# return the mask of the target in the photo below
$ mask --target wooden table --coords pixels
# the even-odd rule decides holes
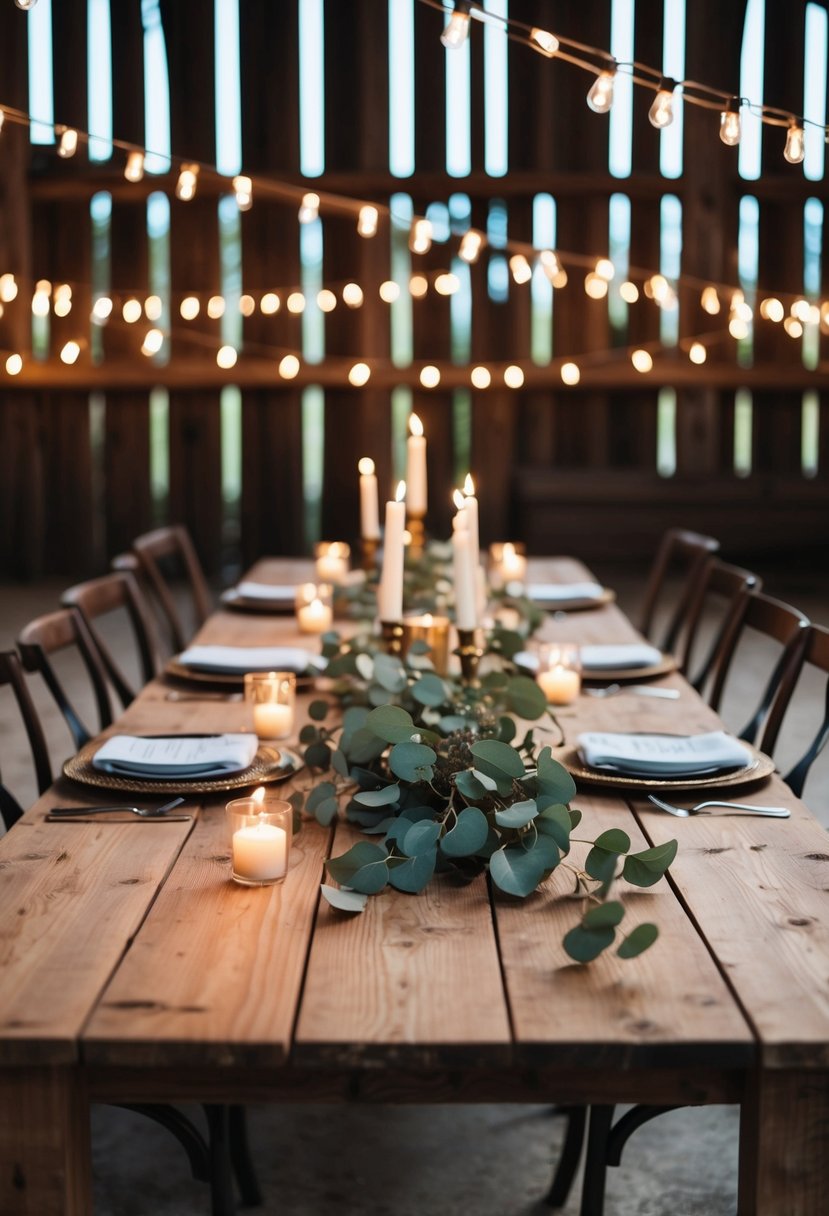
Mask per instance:
[[[628,920],[656,919],[662,932],[656,946],[634,963],[607,956],[587,968],[570,963],[560,946],[564,931],[579,918],[575,906],[556,897],[561,878],[523,903],[489,893],[483,877],[462,888],[442,879],[418,897],[387,891],[358,918],[335,913],[318,895],[324,857],[344,851],[356,835],[350,826],[306,824],[296,839],[289,880],[281,887],[249,890],[230,883],[222,797],[187,801],[193,823],[45,823],[44,814],[55,802],[88,802],[90,792],[61,780],[0,843],[0,914],[3,977],[0,992],[0,1212],[72,1216],[91,1211],[88,1103],[92,1101],[212,1101],[367,1100],[385,1102],[742,1103],[739,1213],[788,1216],[825,1213],[829,1184],[829,850],[823,830],[776,776],[752,798],[791,805],[792,819],[695,818],[678,821],[614,793],[586,792],[575,798],[591,830],[621,826],[639,847],[678,835],[681,847],[668,881],[627,898]],[[698,731],[718,725],[715,716],[676,674],[663,680],[683,693],[677,702],[582,698],[559,715],[569,739],[586,727]],[[169,686],[160,680],[146,689],[118,725],[132,732],[239,730],[245,718],[242,704],[166,701]],[[200,641],[257,644],[294,640],[292,620],[220,611],[205,624]],[[637,635],[613,605],[546,622],[547,636],[574,642],[628,641]],[[586,577],[581,566],[553,559],[534,573],[544,581]],[[281,581],[280,564],[264,562],[255,577]]]

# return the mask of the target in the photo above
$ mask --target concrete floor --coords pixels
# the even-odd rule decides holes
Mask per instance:
[[[265,1197],[266,1216],[316,1216],[327,1213],[367,1216],[539,1216],[563,1135],[563,1119],[551,1117],[547,1106],[330,1107],[308,1104],[288,1108],[254,1107],[249,1114],[252,1145]],[[621,1168],[609,1170],[606,1216],[730,1216],[736,1209],[738,1119],[735,1107],[673,1111],[641,1129],[629,1144]],[[210,1212],[206,1186],[189,1179],[185,1157],[169,1135],[140,1116],[111,1108],[93,1110],[95,1216],[198,1216]],[[56,606],[63,583],[52,582],[23,587],[0,587],[0,647],[8,647],[25,621]],[[771,574],[766,573],[766,591],[796,604],[814,621],[829,625],[829,581],[810,572]],[[796,712],[790,712],[777,757],[783,770],[797,759],[823,711],[825,678],[799,687]],[[23,739],[4,696],[0,701],[0,754],[4,778],[25,804],[34,799],[35,789]],[[735,730],[742,726],[766,671],[762,644],[752,644],[741,658],[740,673],[723,707],[724,720]],[[43,689],[32,689],[45,720],[55,769],[72,748],[69,736]],[[829,827],[829,758],[826,754],[814,769],[806,790],[806,801]],[[626,572],[599,570],[599,577],[617,589],[621,606],[634,615],[642,582]],[[577,1183],[563,1216],[576,1216],[580,1202]],[[79,695],[77,708],[89,712],[88,703]]]

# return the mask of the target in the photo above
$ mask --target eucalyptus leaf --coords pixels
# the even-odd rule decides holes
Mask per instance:
[[[374,668],[373,679],[389,692],[398,693],[407,687],[407,677],[403,663],[395,656],[382,653],[378,653],[374,659]]]
[[[499,741],[509,744],[514,740],[517,728],[513,719],[506,715],[502,715],[499,719],[499,724],[498,737]]]
[[[629,836],[622,830],[614,828],[607,830],[602,833],[595,839],[594,844],[596,847],[619,854],[625,854],[629,851],[631,843]]]
[[[525,766],[521,757],[515,749],[494,739],[483,739],[472,744],[471,751],[475,759],[477,769],[484,772],[501,785],[505,778],[514,779],[525,776]]]
[[[413,824],[400,842],[401,850],[409,857],[414,857],[434,850],[441,830],[440,823],[425,820],[420,822]]]
[[[495,885],[508,894],[525,898],[536,888],[543,878],[545,867],[541,858],[532,854],[519,845],[512,845],[498,850],[490,856],[490,874]]]
[[[508,682],[506,692],[509,708],[520,717],[530,721],[534,721],[541,717],[546,710],[547,706],[546,696],[537,683],[526,676],[519,675],[511,678]]]
[[[486,816],[477,807],[467,807],[461,811],[453,828],[444,835],[440,842],[440,849],[446,856],[453,857],[473,856],[485,843],[489,833],[489,826]]]
[[[553,804],[544,807],[540,812],[536,824],[538,830],[550,835],[555,841],[559,848],[566,854],[570,848],[570,833],[572,829],[568,808],[562,804]]]
[[[433,749],[423,744],[407,742],[402,742],[394,745],[389,755],[389,767],[395,775],[405,781],[414,782],[430,780],[433,774],[433,766],[437,758],[436,754]]]
[[[332,755],[331,763],[335,771],[341,776],[345,778],[349,778],[349,767],[347,758],[341,748],[337,748]]]
[[[307,796],[306,808],[311,814],[321,802],[336,794],[336,788],[333,782],[328,781],[324,781],[319,783],[311,789]]]
[[[330,767],[332,751],[328,744],[318,742],[313,744],[306,749],[304,756],[306,764],[310,767],[324,770]]]
[[[311,702],[308,708],[308,713],[310,718],[315,721],[322,721],[327,717],[330,707],[328,702],[322,699],[318,699]]]
[[[301,744],[306,745],[316,741],[319,736],[319,731],[311,722],[303,726],[300,731],[298,737]]]
[[[564,948],[568,956],[581,963],[588,963],[592,961],[604,950],[613,943],[615,931],[612,927],[608,928],[589,929],[579,925],[568,932],[563,939]]]
[[[526,645],[526,639],[516,631],[497,626],[493,633],[491,644],[508,659],[513,659],[515,655],[524,649]]]
[[[654,943],[659,934],[658,926],[650,923],[642,923],[632,930],[621,943],[616,953],[620,958],[627,959],[635,957],[642,953]]]
[[[582,926],[591,930],[616,927],[621,921],[624,915],[624,909],[621,903],[617,901],[608,901],[592,907],[583,915]]]
[[[368,807],[384,807],[399,800],[400,789],[398,783],[393,783],[382,788],[373,790],[363,790],[354,795],[354,801]]]
[[[498,826],[515,829],[520,828],[531,822],[538,814],[538,806],[533,798],[512,803],[508,807],[495,811],[495,820]]]
[[[408,859],[402,864],[393,868],[389,875],[389,882],[395,889],[412,894],[419,893],[427,886],[434,874],[436,863],[436,853],[434,848],[428,851]]]
[[[365,728],[384,741],[393,744],[410,740],[417,730],[411,717],[405,710],[397,706],[385,705],[371,711],[367,717]]]
[[[481,681],[481,685],[484,690],[488,692],[496,692],[506,688],[509,679],[505,673],[499,670],[495,670],[485,674]]]
[[[472,720],[460,714],[453,714],[440,717],[437,724],[441,732],[445,734],[466,729],[470,726]]]
[[[350,761],[358,766],[368,764],[377,759],[383,754],[386,744],[366,727],[356,731],[349,741],[348,754]]]
[[[387,856],[386,850],[379,846],[368,842],[360,841],[354,845],[342,855],[326,860],[325,865],[329,873],[341,886],[352,886],[352,878],[359,870],[368,865],[385,863]]]
[[[374,675],[374,661],[370,655],[363,653],[359,653],[355,659],[355,664],[358,674],[366,681],[371,681]]]
[[[443,681],[434,673],[425,673],[415,682],[410,691],[412,695],[421,705],[435,707],[443,704],[447,698],[446,688]]]
[[[336,817],[338,810],[338,800],[334,795],[318,803],[314,811],[314,817],[322,826],[326,827],[330,825]]]
[[[566,769],[552,757],[551,747],[544,747],[539,754],[537,764],[537,780],[539,792],[552,796],[559,803],[569,803],[576,793],[575,781]]]
[[[585,863],[585,870],[590,877],[602,882],[609,882],[614,876],[618,862],[618,854],[595,846],[588,853]]]
[[[487,797],[489,790],[472,770],[463,770],[455,774],[455,783],[456,787],[467,801],[474,802],[480,801]],[[494,781],[490,784],[494,787]]]
[[[625,859],[623,874],[625,880],[635,886],[646,888],[654,885],[661,879],[676,856],[677,848],[677,840],[672,840],[660,845],[629,856]]]
[[[322,883],[320,889],[322,895],[331,906],[338,910],[351,913],[358,913],[364,911],[367,903],[367,895],[355,891],[338,888]]]

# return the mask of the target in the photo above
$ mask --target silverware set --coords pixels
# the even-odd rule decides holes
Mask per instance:
[[[778,818],[789,818],[791,813],[788,808],[724,801],[706,801],[687,808],[678,807],[652,795],[648,795],[649,801],[658,808],[674,816],[684,818],[699,814],[706,814],[710,808],[720,808],[744,814]]]
[[[144,819],[163,820],[169,822],[182,822],[191,820],[193,816],[185,815],[169,815],[168,812],[185,801],[184,797],[178,797],[157,808],[145,808],[127,805],[96,806],[78,807],[59,807],[53,808],[48,812],[47,819],[55,821],[60,819],[83,818],[94,815],[118,813],[130,813]]]

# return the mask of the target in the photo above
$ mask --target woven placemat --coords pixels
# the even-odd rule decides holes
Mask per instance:
[[[227,773],[217,778],[167,779],[152,780],[113,774],[96,769],[91,762],[100,744],[92,741],[63,765],[63,775],[84,785],[133,793],[213,793],[263,784],[270,784],[287,780],[304,766],[300,756],[286,748],[279,748],[260,744],[251,766],[237,773]]]

